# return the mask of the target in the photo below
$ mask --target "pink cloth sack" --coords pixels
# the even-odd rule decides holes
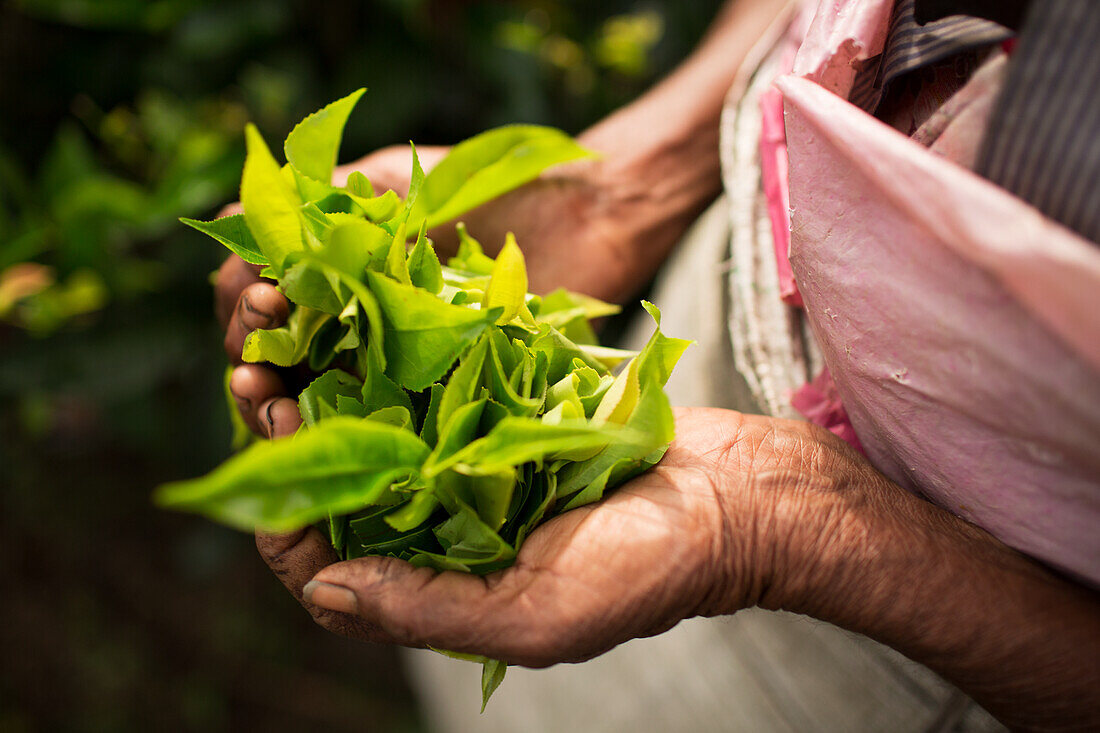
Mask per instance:
[[[878,54],[890,3],[883,0],[823,3],[791,75],[776,82],[785,97],[792,217],[791,264],[815,334],[856,433],[872,463],[898,483],[985,528],[1007,544],[1100,587],[1100,247],[1082,239],[999,188],[903,136],[846,101],[853,63]]]

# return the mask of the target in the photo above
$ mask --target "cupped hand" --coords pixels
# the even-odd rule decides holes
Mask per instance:
[[[420,568],[390,558],[363,558],[340,563],[324,535],[313,528],[285,535],[257,535],[257,545],[264,559],[289,590],[326,629],[359,639],[480,654],[512,663],[537,666],[588,659],[632,638],[660,633],[687,617],[724,614],[752,605],[782,606],[784,586],[814,570],[803,560],[829,520],[827,498],[859,474],[874,471],[832,435],[804,423],[771,419],[722,410],[695,408],[676,411],[677,438],[658,466],[613,492],[601,502],[563,514],[537,529],[522,547],[514,567],[485,577]],[[220,269],[217,284],[218,317],[227,325],[226,349],[239,363],[240,345],[250,329],[280,326],[288,311],[285,299],[249,265],[233,257]],[[252,364],[236,367],[229,386],[248,425],[269,439],[293,434],[302,423],[296,401],[288,397],[276,371]]]
[[[327,540],[315,529],[256,539],[260,552],[277,576],[326,629],[362,640],[471,653],[532,667],[587,660],[633,638],[659,634],[687,617],[719,615],[757,604],[775,605],[772,583],[788,555],[792,538],[780,528],[780,520],[794,516],[794,497],[811,492],[807,477],[819,462],[816,433],[807,425],[712,409],[684,409],[677,411],[677,438],[659,465],[611,493],[604,501],[565,513],[538,528],[523,545],[513,567],[484,577],[415,567],[398,559],[370,557],[338,562]]]
[[[660,633],[687,617],[727,613],[756,604],[776,604],[769,596],[775,571],[791,542],[778,528],[780,518],[793,517],[790,498],[812,482],[824,439],[809,426],[719,410],[696,409],[677,412],[678,437],[660,464],[596,504],[566,513],[539,528],[524,544],[513,568],[484,577],[414,567],[398,560],[370,557],[339,563],[328,542],[315,528],[280,536],[258,535],[257,546],[275,573],[323,627],[355,638],[481,654],[535,667],[590,658],[632,638]],[[512,223],[523,245],[535,290],[564,286],[614,300],[629,290],[608,275],[613,265],[586,267],[593,257],[614,257],[617,234],[597,177],[598,160],[569,165],[464,217],[473,233],[489,246]],[[285,298],[250,265],[233,256],[219,270],[216,287],[217,315],[226,328],[225,351],[236,366],[229,386],[250,429],[271,439],[295,433],[301,423],[297,406],[274,369],[240,362],[245,337],[256,328],[278,328],[290,312]],[[406,191],[410,158],[406,149],[388,148],[335,173],[336,183],[352,168],[362,170],[378,187]],[[443,148],[417,149],[427,168],[446,153]],[[447,227],[433,233],[443,252],[451,245]]]
[[[513,568],[484,577],[437,571],[386,558],[364,558],[341,563],[322,534],[313,528],[286,535],[258,535],[257,543],[264,560],[324,628],[355,638],[481,654],[533,667],[590,658],[632,638],[660,633],[687,617],[727,613],[756,604],[779,605],[768,594],[794,540],[783,527],[793,523],[795,497],[811,497],[828,470],[847,450],[809,425],[711,409],[686,409],[677,411],[677,438],[659,465],[610,494],[603,502],[568,512],[542,526],[523,545]],[[287,303],[271,284],[260,279],[255,268],[232,256],[219,271],[216,288],[219,319],[227,326],[226,352],[239,365],[241,344],[252,329],[278,327],[287,318]],[[302,423],[295,400],[288,397],[277,372],[261,365],[247,364],[235,368],[229,385],[245,421],[256,432],[271,439],[293,434]]]

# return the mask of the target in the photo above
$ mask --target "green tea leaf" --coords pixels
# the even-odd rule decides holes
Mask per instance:
[[[511,414],[519,416],[534,416],[543,404],[544,393],[540,391],[537,395],[525,396],[518,388],[524,371],[533,372],[535,357],[524,349],[525,362],[521,364],[517,363],[512,347],[501,331],[494,329],[490,333],[490,347],[483,374],[483,383],[488,389],[493,399],[508,409]],[[516,380],[510,379],[510,374],[517,376]],[[528,380],[527,388],[532,386]]]
[[[497,660],[485,658],[482,663],[483,667],[481,682],[483,701],[480,712],[484,713],[488,702],[492,695],[504,680],[507,670],[507,663]]]
[[[412,556],[418,547],[431,551],[442,549],[435,538],[431,526],[418,527],[406,532],[397,532],[388,523],[388,518],[400,511],[400,507],[393,504],[391,500],[401,500],[393,491],[386,491],[380,499],[379,506],[371,506],[350,516],[349,527],[354,537],[354,542],[349,543],[348,559],[369,555],[388,555],[406,559]]]
[[[598,426],[587,422],[564,423],[557,425],[547,425],[534,418],[507,417],[495,426],[486,436],[477,440],[445,459],[425,466],[424,474],[429,477],[460,463],[465,465],[464,471],[474,475],[484,475],[500,473],[530,461],[553,460],[558,453],[607,446],[613,443],[634,446],[648,444],[648,439],[613,425]]]
[[[451,305],[420,289],[397,282],[371,271],[368,276],[371,291],[375,294],[383,316],[387,373],[398,385],[413,391],[421,391],[440,379],[450,368],[461,352],[471,345],[497,316],[497,311],[485,312]]]
[[[479,391],[483,372],[489,349],[489,336],[482,336],[477,342],[462,358],[450,377],[443,392],[438,409],[438,428],[440,433],[445,428],[455,412],[463,406],[474,401]]]
[[[328,522],[330,541],[338,556],[342,557],[345,553],[347,538],[348,521],[346,516],[341,516],[335,515],[330,512]]]
[[[372,222],[385,222],[391,220],[400,209],[402,204],[400,197],[393,190],[388,190],[375,198],[363,198],[351,196],[352,200],[363,210],[365,216]]]
[[[516,538],[513,545],[518,553],[527,536],[543,519],[550,508],[557,498],[557,477],[555,473],[550,471],[532,475],[532,482],[531,492],[528,498],[529,508],[525,507],[523,512],[516,517],[515,521],[519,525],[516,531]]]
[[[482,521],[471,507],[462,503],[454,515],[434,529],[434,534],[445,550],[446,557],[470,567],[512,559],[515,555],[514,549],[500,537],[498,533]]]
[[[408,269],[412,284],[434,294],[440,293],[444,285],[441,264],[434,250],[426,236],[426,227],[422,225],[416,242],[408,259]]]
[[[367,416],[368,412],[362,403],[357,399],[339,393],[336,397],[336,408],[339,415],[363,418]]]
[[[621,312],[621,306],[604,302],[592,297],[560,288],[542,297],[538,317],[539,321],[558,328],[579,315],[588,320],[615,315]]]
[[[460,222],[456,226],[456,231],[459,237],[459,249],[456,255],[448,261],[448,265],[452,268],[472,273],[478,275],[490,275],[495,264],[493,259],[485,255],[481,243],[469,234],[464,223]]]
[[[353,171],[349,175],[344,189],[355,197],[369,199],[375,197],[375,190],[366,175],[359,171]]]
[[[483,702],[480,712],[484,713],[487,704],[491,696],[504,680],[507,669],[507,664],[503,662],[479,655],[453,652],[429,646],[428,648],[441,655],[461,661],[478,663],[483,665],[481,682]]]
[[[436,446],[426,460],[423,468],[425,475],[429,477],[438,473],[434,468],[439,464],[453,465],[453,461],[446,462],[451,457],[470,444],[476,435],[484,408],[487,402],[485,398],[461,405],[448,420],[440,432]]]
[[[400,283],[407,285],[412,285],[408,264],[408,252],[406,248],[406,225],[402,222],[398,227],[390,245],[385,265],[385,273]]]
[[[641,390],[638,373],[640,360],[636,357],[629,365],[615,380],[607,391],[592,418],[593,422],[625,424],[632,413],[640,398]]]
[[[410,222],[418,226],[421,220],[427,220],[429,228],[451,220],[480,205],[537,178],[544,170],[557,164],[592,156],[562,131],[544,127],[515,125],[491,130],[454,146],[446,157],[436,165],[427,177],[414,207]]]
[[[445,389],[441,383],[431,384],[429,402],[421,429],[421,437],[429,446],[434,447],[436,444],[438,436],[438,413],[441,400]]]
[[[337,317],[344,330],[343,336],[333,347],[334,352],[338,353],[342,351],[357,350],[362,345],[359,324],[359,314],[360,310],[358,297],[353,295],[342,312]]]
[[[524,306],[528,283],[524,257],[516,242],[514,234],[508,232],[504,246],[495,261],[490,280],[482,302],[484,308],[503,308],[503,313],[497,318],[497,325],[503,325],[516,317]]]
[[[405,203],[406,210],[411,210],[414,206],[418,198],[424,184],[426,177],[423,169],[419,160],[415,145],[410,141],[412,157],[412,170],[410,179],[410,183]]]
[[[410,412],[407,408],[399,406],[391,406],[376,410],[367,415],[366,419],[372,421],[391,425],[406,430],[411,430],[412,422],[412,417]]]
[[[603,472],[589,485],[574,495],[572,499],[563,507],[562,511],[565,512],[598,501],[602,498],[613,470],[616,466],[613,465]],[[623,459],[623,461],[628,461],[631,459]]]
[[[282,275],[285,260],[290,254],[306,250],[304,226],[300,209],[302,202],[294,188],[288,183],[255,126],[250,124],[246,128],[247,157],[242,178],[240,196],[246,222],[260,250],[277,275]]]
[[[513,497],[517,479],[515,469],[495,474],[478,476],[478,480],[473,484],[474,505],[480,518],[489,528],[499,531],[503,525]]]
[[[330,183],[345,125],[352,110],[366,90],[361,88],[349,95],[328,105],[307,117],[292,130],[286,139],[284,149],[288,162],[302,173],[317,181]]]
[[[345,308],[343,296],[338,289],[334,289],[332,279],[319,267],[314,259],[306,258],[288,267],[279,281],[281,290],[291,302],[301,306],[333,315],[339,315]]]
[[[658,385],[650,383],[644,387],[634,411],[625,425],[632,436],[643,436],[643,440],[632,442],[623,441],[610,444],[593,458],[565,466],[558,473],[558,492],[560,497],[569,497],[592,484],[606,471],[613,470],[609,483],[617,486],[615,473],[627,473],[621,468],[631,463],[640,466],[643,459],[658,451],[663,450],[674,438],[674,424],[673,415],[667,397]]]
[[[405,532],[419,526],[429,520],[441,503],[430,489],[421,489],[413,494],[412,498],[398,509],[385,517],[385,522],[398,531]]]
[[[260,250],[259,246],[248,227],[243,214],[237,214],[216,219],[210,222],[205,222],[184,218],[180,218],[181,222],[212,237],[246,262],[257,265],[268,265],[269,261]]]
[[[309,241],[312,249],[327,239],[334,225],[326,213],[313,203],[306,203],[301,206],[300,210],[307,234],[312,235]]]
[[[383,370],[386,368],[386,359],[384,351],[384,332],[383,319],[378,302],[373,293],[362,283],[357,279],[345,273],[333,270],[344,284],[357,298],[367,317],[369,334],[368,350],[376,360]]]
[[[579,360],[592,369],[601,374],[606,374],[608,370],[604,364],[592,356],[579,346],[551,327],[544,327],[530,342],[531,351],[545,353],[548,359],[547,378],[551,383],[557,382],[574,369],[573,361]]]
[[[366,411],[371,412],[394,406],[401,407],[411,413],[412,405],[407,393],[399,387],[385,375],[383,368],[378,361],[376,353],[370,352],[367,357],[367,368],[361,392],[362,402]]]
[[[594,359],[603,365],[603,371],[612,369],[624,362],[637,356],[637,352],[632,351],[586,344],[582,345],[578,344],[578,348],[582,350],[588,359]]]
[[[299,307],[290,315],[286,326],[275,329],[252,331],[245,340],[242,356],[243,361],[250,363],[268,362],[277,366],[288,367],[301,362],[307,355],[311,341],[321,328],[333,316],[304,307]]]
[[[664,336],[660,330],[661,315],[659,309],[651,303],[643,300],[642,305],[653,318],[657,327],[647,344],[637,358],[639,362],[638,373],[642,384],[657,384],[663,386],[667,381],[672,371],[682,354],[692,343],[691,341]]]
[[[370,503],[394,481],[415,473],[428,454],[428,447],[412,432],[384,424],[345,417],[333,417],[292,438],[255,444],[201,479],[162,486],[156,496],[159,505],[202,513],[239,529],[286,532],[329,517],[329,513],[347,513]]]
[[[538,307],[537,323],[552,326],[573,343],[580,344],[598,345],[598,340],[589,320],[615,315],[622,310],[619,306],[603,302],[588,296],[559,289],[541,298]]]
[[[363,388],[358,378],[337,369],[331,369],[312,381],[303,391],[299,397],[299,411],[307,427],[312,427],[324,417],[338,414],[338,396],[357,397]],[[327,406],[328,414],[323,412],[322,405]]]
[[[333,268],[356,279],[362,280],[365,275],[367,265],[373,254],[381,249],[392,236],[376,225],[361,219],[346,220],[336,219],[338,223],[332,230],[323,248],[310,255]]]

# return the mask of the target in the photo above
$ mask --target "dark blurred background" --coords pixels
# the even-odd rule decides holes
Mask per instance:
[[[720,0],[518,0],[511,2],[438,0],[0,0],[0,552],[0,657],[0,731],[303,730],[408,732],[425,730],[394,651],[343,641],[316,628],[256,558],[251,538],[191,517],[162,513],[150,504],[151,488],[163,481],[205,473],[230,453],[230,429],[222,393],[224,358],[212,312],[211,273],[225,255],[215,243],[177,223],[178,216],[208,218],[235,195],[243,159],[242,125],[252,119],[275,145],[302,116],[362,85],[371,89],[350,122],[342,155],[345,162],[392,142],[451,143],[503,122],[551,124],[575,133],[640,93],[688,53],[712,17]]]

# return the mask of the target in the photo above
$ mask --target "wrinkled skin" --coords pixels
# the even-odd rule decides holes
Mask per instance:
[[[326,540],[315,530],[283,536],[262,536],[257,541],[262,555],[291,592],[301,599],[304,585],[312,580],[306,597],[344,614],[311,609],[319,623],[329,629],[361,639],[477,653],[532,667],[586,660],[632,638],[659,634],[685,618],[730,612],[760,602],[761,557],[753,545],[759,532],[755,524],[771,514],[775,498],[751,478],[761,442],[800,439],[795,433],[779,437],[763,421],[738,421],[722,410],[681,410],[678,415],[679,436],[660,466],[616,490],[602,502],[565,513],[539,528],[523,546],[513,568],[484,577],[414,567],[397,560],[365,558],[335,564]],[[715,484],[721,475],[730,485]]]

